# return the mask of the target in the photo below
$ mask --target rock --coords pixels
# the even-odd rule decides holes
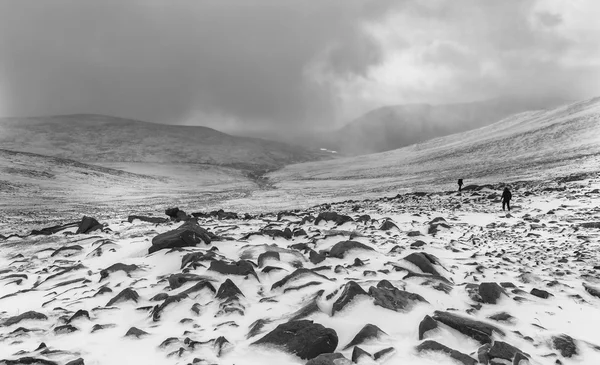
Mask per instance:
[[[135,327],[132,327],[126,332],[125,337],[133,337],[140,338],[145,336],[149,334],[149,333],[146,332]]]
[[[327,221],[332,221],[336,223],[337,225],[341,225],[347,222],[350,222],[354,220],[349,216],[339,214],[335,212],[323,212],[319,214],[314,223],[316,225],[318,225],[322,220]]]
[[[241,260],[237,262],[229,263],[224,262],[214,260],[216,261],[212,261],[208,269],[209,270],[221,273],[227,275],[239,275],[243,276],[252,275],[258,279],[257,274],[255,273],[253,265],[249,261],[245,260]]]
[[[152,245],[147,252],[150,254],[163,249],[195,246],[200,243],[210,244],[212,240],[216,238],[216,236],[198,225],[197,221],[193,220],[189,220],[177,228],[173,230],[155,236],[152,240]]]
[[[372,324],[366,324],[355,336],[343,349],[344,350],[349,348],[363,343],[366,341],[373,339],[377,339],[386,334],[386,333],[376,326]]]
[[[216,299],[223,299],[223,300],[235,298],[244,297],[244,296],[240,289],[228,278],[219,288],[216,295]]]
[[[396,229],[399,230],[399,229],[396,224],[392,221],[388,219],[379,227],[379,230],[387,231],[392,229]]]
[[[326,280],[330,280],[330,279],[309,269],[304,268],[300,268],[295,270],[295,271],[276,282],[272,285],[271,290],[281,287],[285,286],[289,282],[302,278],[309,276],[315,276],[322,279]]]
[[[412,237],[421,236],[421,232],[419,231],[409,231],[407,234],[408,237]]]
[[[427,331],[432,330],[438,328],[438,324],[437,323],[431,316],[427,315],[426,315],[419,325],[419,340],[423,340],[424,339],[424,335]]]
[[[425,246],[426,244],[425,242],[421,240],[418,240],[414,242],[410,245],[411,247],[412,248],[419,248]]]
[[[0,365],[59,365],[56,362],[48,360],[41,358],[27,357],[23,357],[16,360],[0,360]]]
[[[77,229],[76,234],[86,234],[92,232],[96,230],[100,230],[104,227],[95,219],[90,217],[84,216],[79,224],[78,231]]]
[[[504,332],[497,327],[489,324],[468,318],[452,314],[453,313],[439,311],[435,311],[433,318],[438,321],[443,323],[466,335],[484,344],[493,342],[492,341],[491,337],[494,332],[504,336]]]
[[[427,340],[422,343],[416,347],[418,352],[430,351],[441,352],[446,354],[465,365],[476,365],[477,361],[468,355],[452,349],[446,346],[435,341]]]
[[[398,289],[386,280],[382,280],[377,285],[377,287],[370,287],[368,292],[370,296],[374,298],[374,304],[385,308],[399,312],[411,309],[413,305],[419,302],[428,303],[423,297],[417,294]]]
[[[575,342],[573,338],[565,334],[560,335],[552,337],[552,348],[559,350],[563,357],[570,358],[574,355],[578,355],[578,350]]]
[[[310,250],[309,254],[309,258],[310,262],[316,265],[322,262],[326,259],[326,255],[321,253],[317,253],[316,251],[312,250]]]
[[[78,328],[73,326],[69,324],[60,326],[54,328],[54,333],[57,334],[62,334],[71,333],[79,330]]]
[[[308,361],[305,365],[350,365],[353,363],[344,357],[341,353],[323,353],[312,359]]]
[[[372,359],[372,355],[358,346],[355,346],[352,352],[351,360],[352,358],[352,363],[359,363],[359,360],[360,362],[362,358]]]
[[[259,340],[253,343],[253,345],[268,344],[279,346],[303,359],[312,359],[323,353],[330,353],[336,350],[338,342],[338,338],[337,334],[334,330],[308,320],[298,320],[285,323],[279,325],[272,331]]]
[[[486,282],[479,285],[479,294],[483,303],[492,304],[496,304],[498,299],[500,298],[502,294],[507,295],[501,286],[494,282]]]
[[[600,298],[600,289],[599,289],[596,287],[583,283],[583,286],[587,292],[591,295],[595,297]]]
[[[494,341],[487,353],[488,358],[491,360],[496,359],[500,359],[512,361],[519,352],[525,355],[521,350],[505,342],[499,341]]]
[[[437,270],[434,265],[439,265],[439,260],[435,256],[428,254],[424,252],[416,252],[410,254],[403,259],[417,266],[423,273],[425,273],[433,275],[442,276]]]
[[[66,363],[65,365],[85,365],[84,360],[83,358],[78,358],[73,360],[72,360]]]
[[[540,289],[535,288],[531,290],[530,294],[540,298],[545,299],[549,298],[552,294],[544,290],[540,290]]]
[[[108,278],[109,274],[118,271],[123,271],[127,274],[140,268],[137,265],[133,264],[128,265],[120,263],[116,263],[100,271],[100,281],[104,280],[104,279]]]
[[[134,290],[130,288],[126,288],[110,300],[106,305],[107,306],[111,306],[117,303],[125,301],[133,301],[137,303],[137,302],[139,298],[139,294]]]
[[[265,266],[265,261],[268,259],[273,259],[279,261],[280,261],[280,256],[279,252],[273,251],[268,251],[261,253],[258,257],[258,266],[262,268],[263,267]]]
[[[494,321],[505,322],[510,322],[516,318],[506,312],[501,312],[490,316],[487,318],[494,320]]]
[[[347,253],[352,250],[359,249],[371,251],[375,250],[371,247],[356,241],[342,241],[337,243],[330,249],[329,254],[330,257],[340,258],[344,258]]]
[[[166,223],[170,220],[166,218],[156,217],[141,216],[135,215],[129,215],[128,218],[128,222],[132,224],[134,220],[139,220],[145,222],[153,223],[155,224]]]
[[[177,222],[181,221],[185,221],[189,219],[189,216],[185,212],[181,210],[177,207],[173,208],[170,208],[165,210],[165,214]]]
[[[47,320],[48,318],[47,316],[41,313],[33,311],[28,311],[19,315],[11,317],[7,319],[2,323],[1,322],[2,325],[7,327],[18,323],[24,320]]]
[[[167,279],[171,290],[176,289],[180,287],[186,283],[192,281],[205,281],[206,279],[205,277],[194,274],[186,274],[178,273],[176,274],[171,274]]]
[[[74,222],[72,223],[71,223],[49,227],[42,228],[41,230],[32,230],[30,234],[33,235],[51,235],[59,232],[68,228],[74,227],[78,227],[80,223],[81,222]],[[0,238],[4,237],[5,240],[7,238],[1,235],[0,234]]]
[[[86,310],[78,310],[77,312],[70,317],[67,321],[67,323],[70,323],[75,320],[81,318],[87,318],[87,320],[90,320],[89,312]]]
[[[353,281],[348,281],[345,285],[341,295],[333,304],[332,309],[332,316],[337,312],[341,311],[344,307],[350,303],[356,296],[361,295],[367,296],[368,295],[357,283]]]
[[[253,337],[259,333],[264,326],[264,325],[268,324],[272,322],[271,320],[263,319],[258,319],[250,325],[248,334],[246,336],[247,339]]]
[[[113,328],[117,326],[114,324],[107,324],[103,325],[99,324],[95,324],[92,328],[91,333],[93,333],[97,331],[109,328]]]

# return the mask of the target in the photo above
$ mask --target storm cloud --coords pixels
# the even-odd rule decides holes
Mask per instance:
[[[441,103],[476,100],[504,95],[555,96],[576,99],[600,95],[600,28],[593,15],[600,12],[596,0],[560,1],[509,0],[503,1],[450,0],[421,2],[409,1],[348,0],[344,1],[216,0],[174,1],[0,0],[0,116],[24,116],[81,113],[99,113],[162,123],[207,125],[228,131],[277,128],[283,130],[338,125],[381,105],[422,102]]]

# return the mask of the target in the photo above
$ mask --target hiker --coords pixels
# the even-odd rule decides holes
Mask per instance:
[[[458,179],[458,184],[459,188],[458,191],[461,192],[463,183],[463,179]]]
[[[505,187],[501,198],[502,204],[502,208],[504,212],[506,206],[506,208],[508,208],[509,213],[510,211],[510,201],[512,197],[512,195],[508,187]]]

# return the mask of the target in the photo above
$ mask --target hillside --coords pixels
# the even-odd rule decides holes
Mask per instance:
[[[286,164],[308,161],[323,157],[323,155],[300,148],[282,143],[253,138],[235,137],[206,127],[163,125],[99,115],[68,115],[62,116],[27,118],[8,118],[0,119],[0,146],[7,149],[71,159],[83,162],[123,162],[208,164],[253,170],[266,170],[280,167]]]
[[[417,189],[428,190],[438,188],[455,189],[457,178],[464,178],[466,184],[474,183],[511,181],[576,172],[600,170],[600,97],[549,110],[525,112],[485,127],[436,139],[395,150],[382,153],[324,161],[291,165],[268,175],[285,201],[292,200],[297,204],[355,197],[386,192],[413,191]]]
[[[556,99],[534,99],[497,98],[490,100],[476,102],[439,105],[419,104],[388,106],[376,109],[355,120],[337,131],[330,136],[332,147],[342,152],[352,154],[364,154],[391,150],[422,142],[430,139],[482,127],[498,121],[516,113],[532,110],[544,109],[550,106],[554,107],[566,103],[562,100]]]

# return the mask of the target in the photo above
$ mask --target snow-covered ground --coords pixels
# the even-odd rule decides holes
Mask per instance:
[[[419,194],[318,206],[311,209],[239,219],[199,218],[199,225],[222,238],[211,243],[148,254],[152,239],[182,223],[124,222],[122,217],[106,220],[105,231],[74,235],[75,227],[49,236],[12,237],[0,243],[0,358],[6,362],[33,356],[46,364],[63,364],[81,357],[87,365],[139,363],[148,364],[307,364],[307,360],[275,346],[251,345],[281,324],[286,323],[304,306],[315,299],[314,311],[292,319],[308,319],[336,332],[337,343],[331,349],[350,360],[357,346],[369,354],[355,360],[360,364],[475,364],[479,353],[494,358],[497,364],[511,364],[518,352],[526,359],[517,364],[600,364],[600,341],[596,331],[600,324],[600,297],[592,295],[594,287],[600,288],[600,229],[581,225],[600,221],[600,175],[582,178],[513,185],[513,209],[509,215],[500,209],[498,185],[462,192]],[[446,312],[495,328],[488,336],[470,327],[445,325]],[[346,347],[367,323],[379,327],[383,334]],[[418,346],[432,346],[430,340],[462,353],[462,363],[439,351],[417,351]],[[345,223],[314,219],[322,212],[336,212],[352,219]],[[138,298],[107,304],[124,289],[136,291]],[[243,294],[223,298],[229,278]],[[420,324],[428,315],[436,328],[425,332],[419,340]],[[28,311],[40,313],[7,326],[6,321]],[[104,277],[100,272],[118,263],[129,265]],[[246,259],[255,274],[235,274],[243,265]],[[216,263],[238,263],[228,275]],[[547,299],[531,294],[534,288],[550,294]],[[376,288],[395,299],[382,302]],[[495,294],[486,294],[485,285],[501,289]],[[257,319],[266,322],[249,335]],[[391,348],[390,352],[374,360],[376,352]],[[368,248],[354,248],[348,241],[360,242]],[[413,257],[429,257],[422,266]],[[172,300],[156,317],[157,307]],[[126,335],[132,327],[142,330],[135,335]],[[210,283],[216,292],[196,283]],[[196,260],[188,261],[189,253],[197,253]],[[385,279],[398,290],[386,289]],[[173,279],[184,273],[189,281]],[[350,285],[353,280],[365,293]],[[294,272],[298,275],[279,282]],[[334,364],[351,364],[340,360]]]

